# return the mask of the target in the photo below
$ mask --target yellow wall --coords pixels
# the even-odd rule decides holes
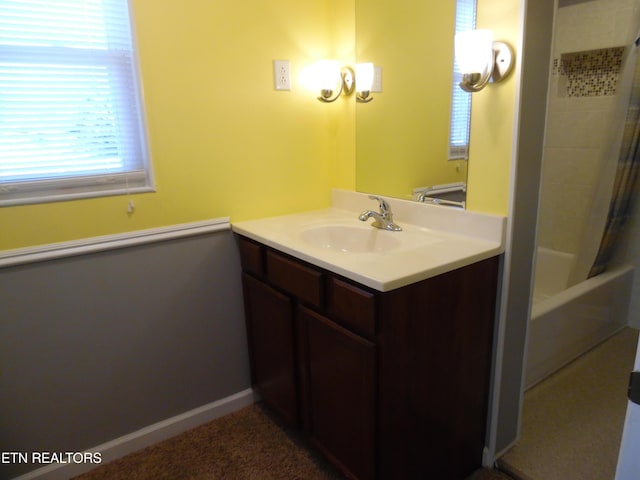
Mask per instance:
[[[152,157],[158,192],[134,195],[135,214],[127,215],[128,197],[119,196],[35,205],[0,208],[0,250],[10,249],[226,216],[238,220],[325,207],[332,187],[355,188],[355,106],[352,97],[327,105],[316,101],[314,93],[303,89],[295,81],[304,67],[321,58],[337,58],[352,64],[355,56],[355,0],[296,0],[236,2],[229,0],[132,0],[136,23]],[[515,75],[500,86],[490,87],[474,96],[468,204],[471,210],[507,214],[515,96]],[[409,127],[434,132],[433,147],[445,154],[447,134],[441,118],[450,98],[433,94],[405,76],[407,72],[384,64],[384,88],[401,90],[416,97],[427,113],[440,112],[405,126],[404,118],[394,119],[395,129],[379,133],[391,139],[409,133]],[[518,41],[518,0],[479,0],[479,24],[496,29],[497,38]],[[292,67],[293,91],[287,92],[273,91],[272,59],[290,59]],[[403,192],[422,180],[401,181],[395,186],[400,166],[392,161],[377,168],[390,170],[389,183]],[[397,28],[414,17],[409,4],[388,21]],[[386,55],[391,63],[393,46],[381,43],[375,54]],[[435,71],[433,80],[444,84],[449,68]],[[437,45],[432,50],[430,56],[443,62]],[[375,100],[382,110],[386,91]],[[435,22],[431,28],[450,28],[443,22]]]
[[[333,57],[352,62],[354,51],[354,3],[334,0],[254,0],[248,3],[229,0],[133,0],[150,140],[157,192],[132,196],[136,206],[134,215],[126,215],[128,197],[121,196],[26,206],[0,208],[0,250],[148,228],[225,216],[237,220],[328,206],[331,187],[354,188],[354,105],[346,101],[324,106],[295,82],[301,68],[320,58]],[[293,90],[279,93],[273,89],[272,59],[290,59],[292,68]]]
[[[491,28],[494,33],[494,39],[507,42],[515,49],[516,67],[509,77],[499,84],[491,85],[472,96],[472,113],[468,183],[467,208],[474,211],[504,215],[509,213],[509,203],[511,164],[513,145],[514,121],[516,109],[516,88],[521,40],[520,24],[521,0],[478,0],[477,28]]]

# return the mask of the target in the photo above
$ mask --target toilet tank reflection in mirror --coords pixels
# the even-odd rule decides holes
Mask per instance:
[[[356,105],[356,190],[407,199],[416,199],[416,189],[463,182],[466,192],[467,160],[449,160],[449,131],[453,74],[455,17],[456,2],[434,2],[426,0],[356,0],[356,56],[358,62],[372,62],[382,69],[382,89],[375,94],[373,102]]]

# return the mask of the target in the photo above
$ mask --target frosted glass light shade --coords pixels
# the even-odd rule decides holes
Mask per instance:
[[[318,90],[325,90],[332,91],[339,87],[341,76],[340,69],[341,65],[339,61],[335,60],[321,60],[315,64],[315,81]]]
[[[456,34],[455,39],[455,53],[456,61],[462,74],[484,73],[491,66],[493,51],[493,33],[489,30],[472,30]]]
[[[374,74],[374,63],[361,63],[355,65],[356,89],[358,92],[371,91],[373,82]]]

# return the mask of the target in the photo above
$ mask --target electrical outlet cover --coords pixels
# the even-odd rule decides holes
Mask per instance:
[[[291,90],[290,69],[290,64],[289,60],[274,60],[274,86],[276,90]]]

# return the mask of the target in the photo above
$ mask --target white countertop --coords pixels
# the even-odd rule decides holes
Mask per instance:
[[[232,223],[232,228],[235,232],[305,261],[380,291],[388,291],[456,269],[500,254],[504,252],[504,217],[481,214],[450,208],[385,197],[394,215],[394,221],[404,229],[398,233],[371,227],[372,219],[365,223],[357,218],[364,209],[378,210],[378,205],[365,194],[334,189],[330,208],[274,217]],[[360,249],[357,244],[345,251],[324,246],[322,237],[315,228],[328,226],[359,234],[357,239],[366,238],[367,248]]]

